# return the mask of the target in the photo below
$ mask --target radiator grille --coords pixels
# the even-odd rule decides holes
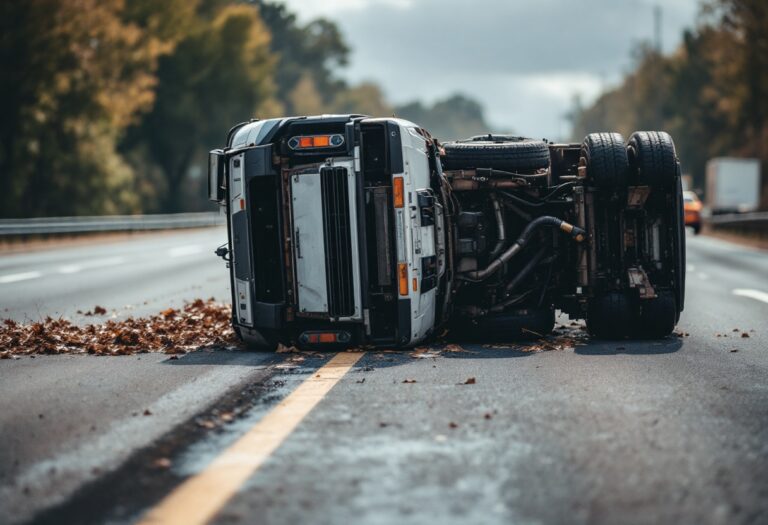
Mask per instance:
[[[350,224],[349,192],[347,170],[340,167],[321,168],[321,185],[323,208],[323,218],[329,314],[333,317],[346,317],[354,315],[354,292],[352,254],[352,242]]]

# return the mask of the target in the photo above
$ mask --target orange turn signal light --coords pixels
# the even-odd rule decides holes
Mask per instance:
[[[344,145],[344,137],[340,134],[331,134],[329,135],[295,136],[290,138],[288,141],[288,145],[292,150],[303,149],[324,148],[331,147],[335,148]]]
[[[398,266],[399,288],[399,293],[404,296],[408,295],[408,272],[407,263],[399,263]]]
[[[403,177],[395,177],[393,180],[393,192],[394,208],[400,208],[404,207],[404,182]]]

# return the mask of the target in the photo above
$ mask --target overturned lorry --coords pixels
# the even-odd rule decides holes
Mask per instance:
[[[585,322],[590,335],[601,338],[662,337],[671,333],[684,306],[685,253],[680,166],[671,137],[664,132],[636,132],[626,141],[617,133],[589,134],[581,144],[559,144],[513,136],[491,134],[442,144],[416,124],[396,118],[374,118],[358,115],[328,115],[251,121],[230,129],[225,147],[209,153],[209,197],[226,208],[229,242],[216,251],[230,266],[234,330],[250,347],[270,349],[279,343],[303,347],[408,346],[442,334],[476,340],[505,340],[546,335],[553,329],[556,309]]]

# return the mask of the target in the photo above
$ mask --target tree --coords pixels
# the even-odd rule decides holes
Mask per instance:
[[[395,109],[396,115],[413,121],[420,124],[436,137],[444,141],[450,140],[463,139],[471,136],[491,132],[490,126],[486,123],[482,106],[474,100],[460,94],[455,94],[445,99],[437,101],[430,107],[426,106],[420,102],[414,102],[399,106]]]
[[[203,198],[185,191],[195,159],[202,161],[206,151],[223,142],[227,131],[233,124],[256,116],[262,107],[276,113],[272,78],[275,60],[269,50],[270,35],[255,7],[241,4],[223,6],[210,23],[198,17],[186,36],[179,41],[174,52],[161,58],[157,74],[159,80],[154,107],[131,132],[126,146],[128,150],[140,148],[147,152],[150,160],[159,167],[163,175],[160,204],[162,211],[173,212],[189,209],[189,202]]]
[[[262,19],[272,35],[269,48],[275,55],[277,60],[275,72],[276,96],[284,107],[286,114],[303,114],[294,104],[295,100],[294,93],[298,88],[306,92],[310,84],[314,89],[317,97],[326,108],[333,104],[337,92],[345,87],[344,82],[337,77],[336,71],[347,64],[349,49],[338,28],[333,22],[323,19],[317,19],[305,25],[300,25],[295,14],[289,11],[285,5],[261,0],[251,0],[251,4],[258,6]]]
[[[358,85],[344,88],[338,91],[332,104],[332,111],[336,113],[347,114],[361,114],[379,117],[392,115],[393,111],[392,107],[388,104],[380,88],[375,84],[369,82],[365,82]]]
[[[664,129],[673,135],[686,172],[692,174],[696,187],[703,188],[705,165],[709,158],[726,155],[757,157],[763,159],[764,173],[768,170],[768,27],[768,6],[763,0],[711,0],[705,4],[699,26],[693,31],[686,32],[681,45],[672,55],[662,56],[646,47],[641,50],[636,66],[619,87],[601,95],[593,105],[579,112],[574,121],[574,139],[579,140],[588,132],[616,129],[626,134],[638,129]],[[764,185],[763,201],[768,204],[768,185]]]
[[[123,19],[124,5],[122,0],[82,0],[63,2],[52,0],[10,1],[0,4],[0,214],[6,217],[51,214],[105,213],[135,211],[139,206],[130,191],[132,172],[117,153],[115,145],[122,130],[153,102],[154,68],[161,49],[146,45],[141,28]]]

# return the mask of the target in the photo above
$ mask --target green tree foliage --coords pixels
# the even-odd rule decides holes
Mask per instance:
[[[397,116],[411,120],[426,128],[434,136],[444,141],[467,138],[470,136],[489,132],[490,128],[485,121],[483,110],[479,103],[463,95],[457,94],[436,102],[431,106],[427,106],[417,101],[400,106],[395,109]]]
[[[691,174],[697,187],[702,188],[707,159],[717,156],[730,155],[757,157],[763,159],[764,173],[768,165],[768,4],[762,0],[713,0],[704,5],[698,28],[686,33],[680,48],[670,55],[663,56],[648,48],[641,49],[634,71],[626,77],[620,86],[603,94],[591,107],[577,111],[574,120],[574,139],[578,140],[589,132],[615,129],[627,134],[640,129],[663,129],[674,136],[685,171]],[[768,195],[763,194],[763,203],[768,202]]]
[[[262,22],[255,7],[247,5],[227,5],[221,9],[209,24],[199,17],[176,46],[174,52],[162,57],[157,71],[158,83],[154,107],[129,134],[127,149],[140,148],[148,154],[150,161],[160,169],[162,176],[156,187],[161,196],[158,209],[169,212],[191,209],[203,201],[201,186],[190,179],[190,171],[196,159],[199,174],[206,150],[222,143],[227,131],[233,124],[255,117],[262,108],[275,108],[272,79],[275,62],[269,50],[270,34]]]
[[[132,172],[116,151],[115,144],[120,132],[153,102],[155,80],[152,74],[160,49],[147,44],[140,28],[122,18],[124,6],[122,0],[85,0],[62,2],[55,0],[10,0],[0,4],[0,175],[0,215],[6,217],[64,214],[112,213],[136,210],[140,206],[131,190]]]
[[[375,84],[369,82],[365,82],[358,85],[349,87],[339,90],[332,104],[332,108],[333,112],[343,114],[352,113],[376,116],[389,116],[393,114],[393,109],[387,102],[380,88]]]
[[[416,102],[394,111],[377,85],[368,82],[350,86],[339,73],[347,63],[349,50],[337,26],[324,18],[302,24],[283,4],[264,0],[8,0],[0,3],[0,217],[190,211],[210,208],[204,197],[206,152],[223,144],[229,126],[245,120],[295,114],[356,113],[384,116],[395,113],[424,125],[442,138],[462,137],[487,130],[479,104],[459,95],[426,107]]]
[[[324,19],[317,19],[305,25],[299,23],[295,14],[289,11],[285,4],[256,0],[251,0],[251,4],[258,6],[262,18],[271,33],[270,49],[276,55],[277,64],[274,78],[277,90],[276,95],[282,104],[285,112],[290,115],[308,114],[298,109],[312,102],[299,97],[302,95],[317,98],[322,106],[329,108],[334,101],[335,94],[346,86],[337,75],[338,70],[347,64],[349,50],[336,24]],[[307,92],[310,88],[314,91],[311,95]]]

